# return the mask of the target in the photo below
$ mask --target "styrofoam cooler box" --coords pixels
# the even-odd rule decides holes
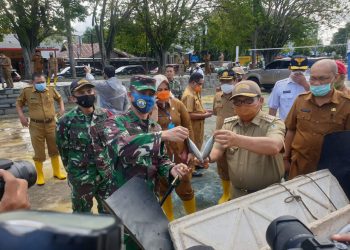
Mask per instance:
[[[181,218],[170,223],[169,228],[175,249],[184,249],[198,245],[207,245],[219,250],[246,249],[254,250],[266,247],[267,243],[265,237],[266,230],[271,221],[280,216],[285,215],[291,215],[296,217],[307,225],[316,220],[320,219],[337,210],[347,205],[349,202],[346,196],[335,177],[327,170],[322,170],[308,175],[319,185],[319,187],[309,178],[302,176],[282,184],[294,194],[300,196],[305,205],[300,201],[291,199],[291,194],[283,187],[279,185],[274,185],[265,189],[198,212]],[[327,195],[332,202],[328,200]]]

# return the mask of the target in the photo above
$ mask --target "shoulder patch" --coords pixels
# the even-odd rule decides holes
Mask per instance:
[[[235,122],[239,120],[239,117],[237,116],[231,116],[233,117],[229,117],[224,119],[224,123],[226,123]]]
[[[262,119],[270,123],[271,123],[279,118],[276,117],[268,114],[264,114],[261,116],[261,120]]]

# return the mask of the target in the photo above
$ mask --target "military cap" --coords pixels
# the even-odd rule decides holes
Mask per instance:
[[[89,81],[85,79],[79,79],[81,80],[73,81],[70,86],[70,91],[72,95],[73,93],[73,92],[85,86],[89,86],[93,88],[95,87],[95,85]]]
[[[232,70],[223,70],[220,75],[219,79],[222,80],[232,80],[235,76],[235,72]]]
[[[235,87],[230,98],[231,99],[237,96],[243,96],[252,97],[261,96],[261,90],[258,84],[253,81],[249,80],[243,80],[235,85]]]
[[[308,68],[308,61],[307,57],[303,56],[293,56],[290,62],[290,69],[293,70],[307,70]]]
[[[132,90],[142,91],[145,90],[151,90],[155,92],[156,92],[156,81],[154,78],[146,76],[147,75],[135,75],[137,76],[133,76],[130,80],[130,84],[129,89]]]

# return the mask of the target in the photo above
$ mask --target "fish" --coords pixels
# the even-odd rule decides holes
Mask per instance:
[[[209,156],[214,144],[214,138],[212,135],[206,143],[203,150],[202,155],[202,159],[205,160]]]
[[[187,144],[190,152],[194,154],[194,155],[199,161],[203,162],[203,159],[202,154],[196,146],[194,142],[189,138],[187,140]]]

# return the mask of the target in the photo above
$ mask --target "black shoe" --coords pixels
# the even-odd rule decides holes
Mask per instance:
[[[192,171],[192,177],[202,177],[203,175],[204,174],[198,171],[194,171],[193,173]]]

